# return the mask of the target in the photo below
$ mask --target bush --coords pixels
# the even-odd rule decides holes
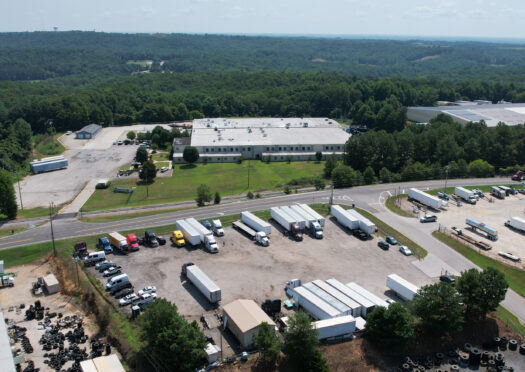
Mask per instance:
[[[220,204],[221,201],[221,197],[219,193],[217,191],[215,194],[214,200],[214,204]]]
[[[290,194],[291,192],[291,190],[289,186],[287,184],[284,188],[284,193],[286,194]]]
[[[254,195],[250,190],[247,194],[247,198],[249,199],[253,199],[254,197]]]
[[[255,196],[255,198],[260,199],[261,198],[261,194],[259,193],[258,192]]]
[[[478,177],[490,177],[494,176],[494,167],[487,162],[487,161],[479,159],[472,161],[468,166],[468,171],[471,176]]]

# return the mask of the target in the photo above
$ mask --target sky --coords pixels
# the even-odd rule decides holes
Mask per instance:
[[[525,14],[525,0],[460,0],[456,1],[424,0],[149,0],[22,0],[16,1],[0,0],[0,31],[52,31],[55,26],[61,31],[72,30],[101,31],[108,32],[257,34],[336,35],[435,36],[477,38],[525,38],[525,29],[522,25]]]

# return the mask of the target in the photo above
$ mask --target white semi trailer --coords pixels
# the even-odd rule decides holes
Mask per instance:
[[[355,216],[348,213],[347,213],[345,209],[338,205],[332,205],[331,208],[331,214],[337,219],[338,223],[345,227],[346,227],[351,230],[354,230],[359,228],[359,220]]]
[[[256,231],[261,231],[265,233],[267,235],[271,234],[271,226],[268,222],[264,221],[250,212],[246,211],[242,212],[241,213],[241,222],[242,222],[250,227]]]
[[[221,301],[221,290],[200,268],[195,265],[191,265],[185,267],[187,279],[207,298],[210,303],[217,303]]]
[[[201,242],[200,236],[199,232],[194,229],[187,221],[183,220],[177,220],[176,223],[176,229],[181,231],[183,235],[186,242],[192,246],[196,246],[200,244]]]
[[[350,288],[345,285],[336,279],[333,278],[326,281],[329,285],[333,287],[348,297],[352,299],[361,305],[361,317],[366,318],[367,314],[371,312],[377,306],[372,301]]]
[[[307,312],[315,319],[320,320],[328,319],[336,317],[341,316],[341,312],[336,309],[312,293],[304,287],[300,286],[292,289],[291,292],[296,306],[303,308]]]
[[[288,206],[281,206],[283,207],[278,207],[280,210],[292,217],[299,226],[301,230],[305,229],[307,225],[307,222],[305,218],[290,207]]]
[[[369,235],[370,235],[376,231],[376,227],[375,224],[355,210],[353,209],[346,210],[346,214],[347,213],[354,216],[359,220],[358,225],[359,225],[359,229]]]
[[[339,311],[343,315],[352,315],[352,309],[323,290],[311,282],[303,284],[303,287],[307,289],[318,297],[326,302]]]
[[[320,340],[344,337],[350,337],[354,332],[356,328],[356,320],[352,315],[347,315],[330,319],[322,320],[317,321],[313,323],[313,327],[318,331],[318,339]]]
[[[270,209],[271,217],[281,226],[293,236],[296,241],[300,241],[303,239],[302,230],[294,217],[293,217],[283,209],[278,207],[274,207]]]
[[[408,192],[408,200],[415,200],[422,204],[432,208],[437,209],[448,206],[447,202],[432,195],[426,193],[420,190],[414,188],[410,188]]]
[[[380,298],[354,282],[346,283],[346,287],[347,286],[365,297],[374,303],[376,306],[381,307],[388,307],[388,303],[384,300]]]
[[[351,315],[355,317],[361,316],[361,311],[362,305],[357,302],[330,285],[328,283],[321,280],[314,280],[312,283],[339,301],[347,306],[351,309]]]
[[[289,207],[306,221],[306,227],[313,237],[319,239],[323,239],[323,231],[321,226],[317,218],[302,208],[298,205],[293,205]]]
[[[518,217],[511,217],[511,219],[505,222],[505,226],[510,227],[516,230],[523,232],[525,232],[525,219]]]
[[[470,190],[466,189],[462,187],[455,187],[455,189],[454,193],[466,202],[472,204],[476,204],[477,200],[477,198],[474,192]]]
[[[200,223],[194,218],[189,218],[185,221],[199,233],[199,237],[201,242],[209,252],[214,253],[218,253],[219,249],[215,239],[213,235],[213,232],[209,230]]]
[[[415,285],[402,278],[396,274],[391,274],[387,276],[386,283],[387,287],[393,291],[401,298],[405,300],[412,300],[415,294],[418,292],[419,288]]]
[[[321,226],[322,227],[324,227],[325,223],[325,218],[318,213],[316,211],[306,204],[298,204],[298,206],[316,218]]]

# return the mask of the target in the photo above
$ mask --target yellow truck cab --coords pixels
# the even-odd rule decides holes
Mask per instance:
[[[170,239],[172,243],[178,247],[186,246],[185,245],[185,241],[182,232],[179,230],[174,230]]]

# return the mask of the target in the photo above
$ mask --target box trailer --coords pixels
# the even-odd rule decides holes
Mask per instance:
[[[315,319],[320,320],[328,319],[336,317],[341,316],[341,313],[336,309],[315,295],[304,287],[301,286],[294,288],[291,290],[294,302],[295,302],[296,306],[301,307]]]
[[[30,168],[32,172],[36,174],[38,173],[66,168],[67,168],[68,164],[68,160],[61,156],[55,157],[45,158],[41,160],[37,160],[30,162]]]
[[[348,209],[350,210],[346,210],[346,213],[354,216],[359,220],[358,225],[360,230],[369,235],[370,235],[376,231],[376,225],[373,223],[368,219],[355,210],[353,209]]]
[[[448,206],[448,203],[444,200],[440,199],[437,197],[424,192],[420,190],[414,188],[410,188],[408,192],[408,200],[414,200],[422,204],[432,208],[437,209]]]
[[[318,339],[321,340],[336,338],[340,338],[349,337],[353,334],[356,328],[356,320],[352,315],[347,315],[329,319],[321,320],[313,322],[313,328],[318,331]]]
[[[274,207],[270,209],[271,217],[281,226],[293,236],[296,241],[299,241],[303,239],[302,230],[294,217],[287,213],[284,209],[278,207]]]
[[[298,206],[316,218],[321,226],[322,227],[324,227],[325,223],[325,218],[309,206],[306,204],[298,204]]]
[[[345,285],[336,279],[333,278],[326,281],[329,285],[333,287],[348,297],[352,299],[361,305],[361,315],[364,319],[376,306],[375,304],[367,298],[355,291]]]
[[[250,227],[256,231],[261,231],[265,233],[267,235],[271,234],[271,225],[267,222],[263,220],[251,213],[247,211],[243,211],[245,212],[241,212],[241,222],[242,222]]]
[[[289,207],[296,213],[302,217],[306,222],[306,227],[312,236],[318,239],[323,239],[323,231],[321,226],[317,218],[302,208],[298,205],[293,205]]]
[[[405,300],[412,300],[415,294],[418,292],[419,288],[415,285],[402,278],[396,274],[391,274],[387,276],[386,283],[387,287],[393,291],[401,298]]]
[[[525,232],[525,219],[518,217],[511,217],[511,219],[505,222],[505,226],[509,227],[522,232]]]
[[[475,230],[478,229],[486,233],[487,234],[487,238],[495,242],[498,238],[498,234],[496,230],[492,228],[489,227],[483,223],[481,223],[469,218],[466,218],[466,224],[471,227],[473,231],[477,231]]]
[[[351,230],[354,230],[359,228],[359,220],[353,215],[347,213],[345,209],[338,205],[332,205],[331,208],[331,214],[337,219],[338,223],[345,227],[346,227]]]
[[[277,207],[282,211],[283,211],[293,218],[297,224],[299,224],[300,229],[303,230],[306,228],[307,224],[306,219],[300,214],[296,212],[291,208],[288,206],[284,206],[280,207]]]
[[[108,239],[110,243],[111,246],[115,249],[123,253],[127,252],[129,250],[126,238],[124,236],[117,232],[113,232],[109,234],[108,235]]]
[[[503,190],[500,188],[496,186],[492,186],[490,192],[491,195],[497,197],[501,199],[505,199],[506,194],[505,190]]]
[[[384,300],[373,294],[364,288],[360,286],[354,282],[351,282],[346,284],[346,286],[352,289],[365,297],[371,301],[378,307],[388,307],[388,303]]]
[[[472,204],[476,204],[477,200],[477,198],[474,192],[470,190],[466,189],[462,187],[455,187],[455,191],[454,192],[455,194],[466,202]]]
[[[327,283],[321,280],[314,280],[312,283],[345,305],[350,308],[352,316],[356,317],[361,315],[361,311],[362,305],[358,303],[354,300],[341,292]]]
[[[201,243],[200,236],[199,232],[194,229],[191,225],[184,220],[177,220],[176,223],[176,229],[182,232],[184,238],[188,244],[192,246],[196,246],[200,244]]]
[[[200,268],[195,265],[191,265],[186,267],[186,275],[189,281],[207,298],[210,303],[217,303],[221,301],[221,290]]]
[[[189,218],[185,220],[185,221],[198,232],[201,242],[208,251],[212,253],[218,253],[219,249],[215,239],[211,230],[209,230],[194,218]]]
[[[343,315],[351,315],[352,309],[341,302],[311,282],[303,284],[304,289],[305,288],[324,301],[339,311]]]

